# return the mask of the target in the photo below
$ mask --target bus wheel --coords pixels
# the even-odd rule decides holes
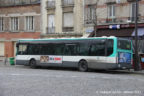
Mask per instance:
[[[81,60],[78,65],[78,67],[79,71],[83,72],[87,72],[88,70],[88,65],[86,61],[85,60]]]
[[[35,69],[36,67],[37,69],[36,60],[32,59],[31,61],[30,59],[30,67]]]

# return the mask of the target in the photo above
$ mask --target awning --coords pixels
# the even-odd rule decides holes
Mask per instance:
[[[138,36],[144,36],[144,28],[138,28]],[[135,36],[135,30],[134,30],[131,36]]]
[[[106,36],[110,36],[123,37],[131,37],[131,35],[134,31],[134,28],[129,28],[125,29],[119,29],[115,30],[109,29],[100,29],[98,30],[96,35],[98,36],[96,37]],[[93,38],[92,34],[91,35]]]

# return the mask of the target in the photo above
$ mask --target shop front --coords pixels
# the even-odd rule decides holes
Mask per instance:
[[[121,27],[114,27],[118,25],[115,25],[99,26],[98,25],[96,35],[97,37],[108,36],[108,37],[111,36],[115,36],[117,37],[131,39],[133,42],[133,50],[136,50],[135,49],[135,31],[134,24],[129,25],[125,24],[126,25],[119,25]],[[140,24],[138,30],[138,51],[141,64],[142,69],[144,69],[144,24]],[[94,37],[95,33],[93,31],[90,35],[90,37]],[[134,52],[136,51],[134,51],[132,51]]]

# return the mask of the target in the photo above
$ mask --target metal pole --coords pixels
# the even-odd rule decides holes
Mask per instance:
[[[99,0],[96,1],[95,10],[95,15],[94,28],[94,37],[98,36],[97,35],[97,18],[98,20],[97,15],[97,9],[99,1]]]
[[[139,59],[138,48],[138,9],[139,3],[138,5],[138,0],[136,0],[136,7],[135,12],[136,10],[135,19],[135,69],[134,67],[135,71],[140,71],[140,62],[139,61],[140,57]]]

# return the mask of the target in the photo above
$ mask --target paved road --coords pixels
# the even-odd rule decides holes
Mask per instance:
[[[28,67],[24,66],[6,66],[2,65],[4,66],[0,66],[0,96],[144,96],[144,74],[138,74],[140,73],[135,74],[131,72],[124,72],[106,71],[86,72],[79,72],[75,70],[69,69],[58,69],[54,68],[46,69],[32,69]]]

